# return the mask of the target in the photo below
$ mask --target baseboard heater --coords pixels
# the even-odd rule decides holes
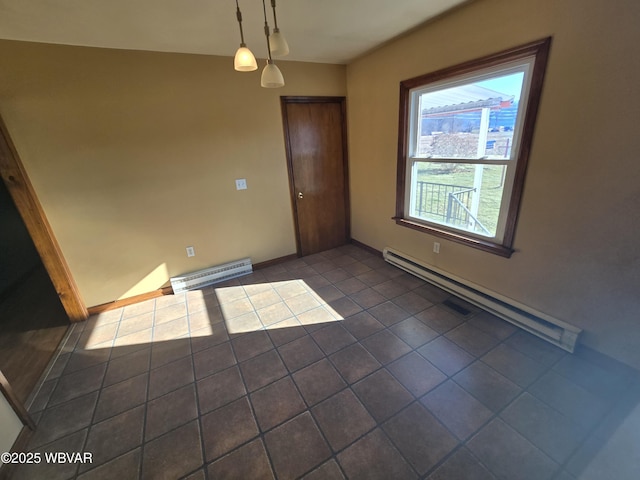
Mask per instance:
[[[424,264],[418,260],[391,248],[386,247],[383,252],[384,259],[389,263],[479,307],[569,352],[573,352],[582,330],[555,318],[463,279]]]
[[[252,263],[250,257],[242,259],[179,276],[170,278],[171,284],[174,294],[203,287],[252,273]]]

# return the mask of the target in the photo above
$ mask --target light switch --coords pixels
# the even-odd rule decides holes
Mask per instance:
[[[236,184],[236,189],[238,190],[242,190],[247,189],[247,184],[246,179],[237,179],[235,180]]]

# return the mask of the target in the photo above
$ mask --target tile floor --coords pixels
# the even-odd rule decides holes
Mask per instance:
[[[93,464],[27,465],[14,471],[13,479],[273,479],[494,479],[556,479],[637,478],[640,422],[640,384],[638,373],[585,348],[572,356],[386,263],[380,258],[354,246],[348,246],[270,267],[223,285],[157,299],[100,314],[74,328],[29,408],[39,425],[28,446],[34,452],[92,452]]]

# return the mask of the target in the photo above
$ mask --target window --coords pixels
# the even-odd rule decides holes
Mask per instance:
[[[511,256],[517,216],[551,38],[401,82],[400,87],[400,113],[396,219],[398,224],[440,236],[507,257]]]

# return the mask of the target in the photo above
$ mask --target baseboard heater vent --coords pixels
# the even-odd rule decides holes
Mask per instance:
[[[382,253],[385,261],[410,273],[507,321],[569,352],[573,352],[582,330],[576,327],[508,298],[465,280],[422,263],[418,260],[393,249],[386,247]]]
[[[252,263],[250,258],[247,258],[212,267],[180,276],[171,278],[170,281],[174,294],[203,287],[252,273]]]

